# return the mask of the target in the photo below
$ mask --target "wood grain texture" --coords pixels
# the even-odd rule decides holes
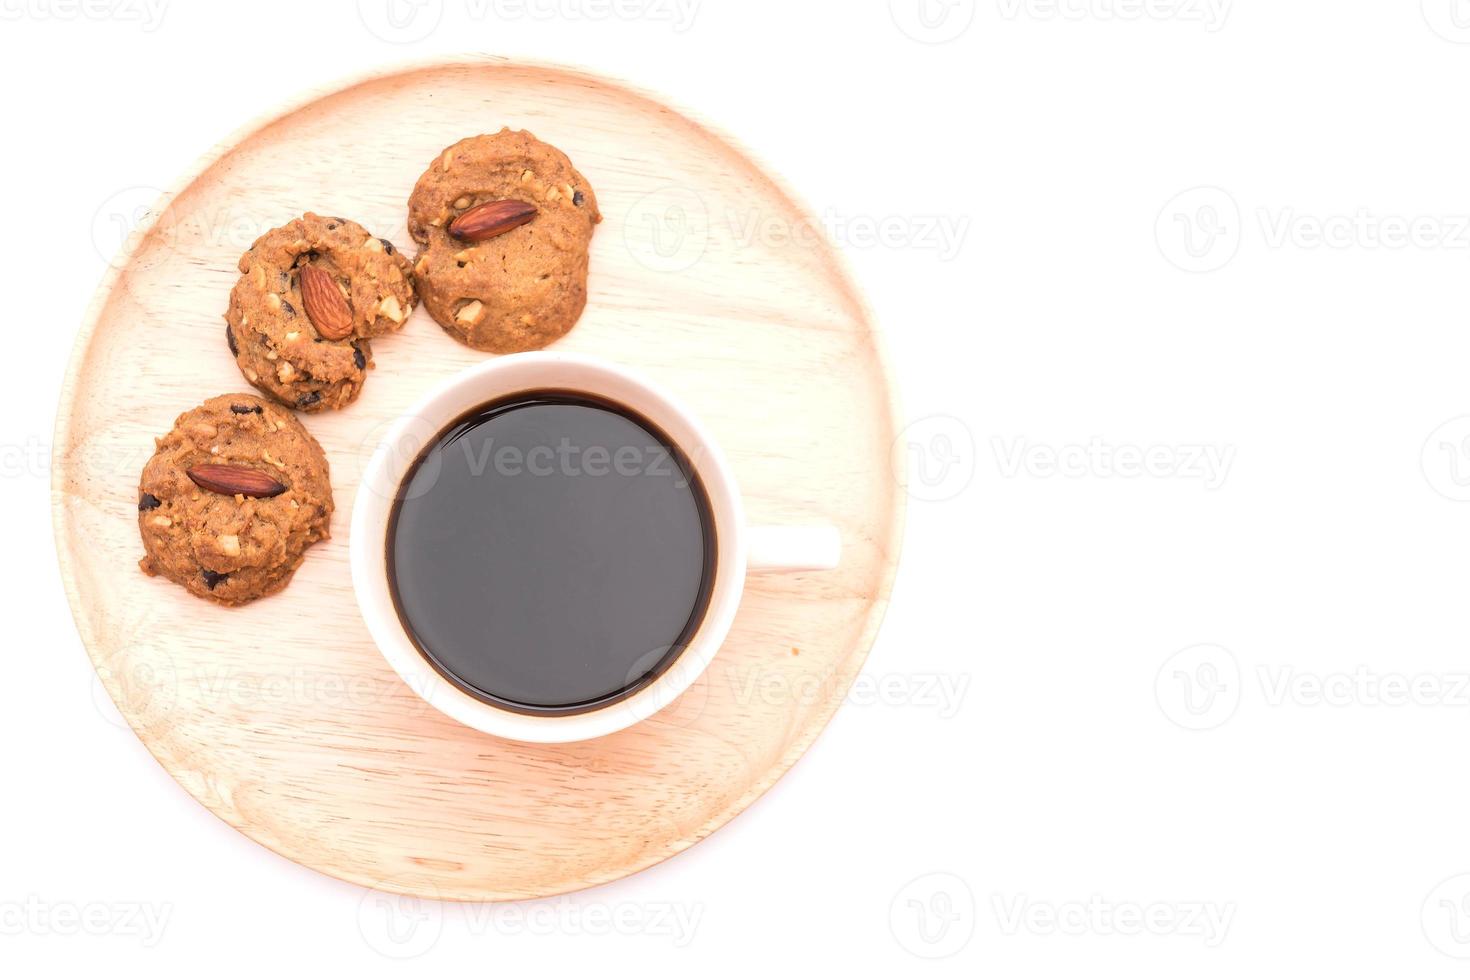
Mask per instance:
[[[812,217],[729,141],[654,99],[577,71],[489,60],[414,66],[320,95],[230,139],[166,197],[102,285],[80,336],[63,390],[56,441],[53,509],[63,577],[82,638],[112,698],[158,760],[200,802],[246,835],[294,861],[357,884],[433,898],[482,901],[542,897],[610,881],[680,852],[729,821],[791,767],[837,709],[866,657],[887,602],[902,525],[902,503],[889,458],[896,427],[888,374],[867,309]],[[712,666],[678,702],[643,724],[609,737],[571,745],[531,745],[487,737],[441,716],[404,687],[372,645],[354,603],[347,565],[347,522],[359,473],[383,428],[429,384],[486,356],[454,343],[420,309],[400,334],[374,343],[377,364],[358,403],[343,411],[303,417],[330,458],[337,508],[331,541],[316,546],[286,592],[237,610],[213,607],[137,570],[136,483],[142,465],[178,413],[215,394],[247,389],[226,349],[222,317],[240,253],[260,234],[308,209],[352,218],[411,252],[404,204],[417,176],[445,145],[505,125],[526,129],[566,151],[595,188],[606,218],[593,240],[589,301],[579,325],[554,347],[631,364],[693,406],[729,453],[753,523],[836,525],[843,535],[843,565],[833,572],[751,578],[733,630]]]

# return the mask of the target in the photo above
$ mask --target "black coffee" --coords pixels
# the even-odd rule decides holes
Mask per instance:
[[[622,406],[577,393],[535,390],[481,406],[450,424],[415,462],[399,491],[388,529],[387,560],[392,596],[401,622],[420,651],[445,678],[479,699],[526,714],[563,714],[585,711],[622,699],[650,683],[676,659],[702,619],[712,586],[716,548],[707,496],[686,456],[654,425]]]

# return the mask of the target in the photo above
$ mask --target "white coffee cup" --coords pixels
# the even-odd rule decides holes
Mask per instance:
[[[840,552],[839,532],[833,527],[748,527],[738,487],[724,455],[695,416],[668,393],[622,367],[586,356],[540,352],[492,358],[441,383],[385,430],[365,467],[353,507],[350,532],[350,562],[354,589],[366,626],[383,656],[409,687],[442,713],[481,732],[522,741],[548,743],[578,741],[613,733],[647,718],[677,699],[712,662],[734,619],[748,572],[819,570],[836,567]],[[657,425],[688,458],[708,495],[716,543],[714,579],[702,620],[681,654],[655,680],[621,700],[577,714],[541,715],[521,713],[480,700],[442,677],[414,645],[398,616],[390,590],[387,562],[387,530],[398,491],[419,455],[453,421],[478,406],[522,392],[548,389],[586,393],[627,407]]]

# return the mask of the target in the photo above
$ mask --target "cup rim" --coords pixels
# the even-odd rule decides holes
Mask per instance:
[[[585,355],[543,351],[498,356],[463,370],[435,384],[387,426],[359,478],[349,532],[349,561],[354,592],[361,614],[376,647],[405,684],[435,709],[480,732],[527,742],[554,743],[585,740],[617,732],[647,718],[675,701],[709,666],[732,625],[745,580],[744,511],[737,485],[722,451],[699,419],[677,398],[636,372],[605,360]],[[622,403],[630,390],[638,396],[629,407],[646,416],[680,446],[697,472],[708,496],[717,545],[714,580],[701,623],[681,654],[653,682],[619,701],[580,713],[560,715],[525,715],[475,698],[442,676],[409,639],[388,591],[386,532],[396,493],[416,456],[394,452],[417,423],[433,436],[460,415],[487,401],[538,388],[577,391]],[[577,376],[570,384],[562,376],[524,384],[514,379],[540,372]]]

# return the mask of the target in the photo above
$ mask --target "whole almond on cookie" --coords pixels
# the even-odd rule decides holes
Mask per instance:
[[[499,200],[480,204],[462,213],[451,222],[448,228],[449,234],[460,240],[472,243],[481,242],[505,233],[529,222],[538,214],[535,205],[515,200]]]
[[[285,486],[263,471],[245,466],[230,464],[202,464],[187,469],[186,474],[192,482],[203,489],[229,496],[239,495],[255,498],[269,498],[277,496],[286,490]]]
[[[314,264],[306,264],[300,268],[300,286],[303,303],[309,320],[323,338],[334,341],[344,339],[352,333],[353,323],[351,310],[332,276]]]

